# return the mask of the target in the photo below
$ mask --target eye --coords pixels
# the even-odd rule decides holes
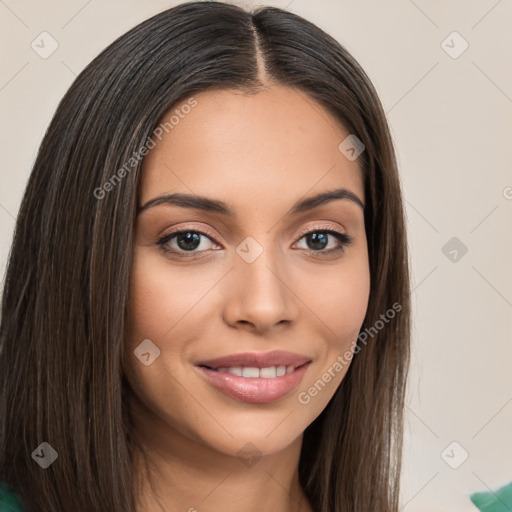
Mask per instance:
[[[354,238],[345,233],[332,229],[332,227],[318,227],[316,228],[307,230],[302,232],[299,242],[304,239],[305,241],[306,247],[302,247],[316,257],[343,251],[352,241]]]
[[[213,234],[208,232],[197,229],[180,229],[162,236],[156,243],[164,253],[181,258],[196,258],[201,257],[200,253],[204,252],[210,249],[216,250],[219,248],[213,240]],[[339,231],[333,229],[330,227],[319,227],[307,230],[300,233],[299,243],[304,239],[307,247],[300,247],[316,257],[342,252],[352,241],[353,237]]]
[[[195,229],[183,229],[172,232],[161,237],[157,242],[159,248],[168,254],[179,257],[190,258],[197,257],[197,253],[203,252],[209,249],[217,247],[211,239],[212,234]]]

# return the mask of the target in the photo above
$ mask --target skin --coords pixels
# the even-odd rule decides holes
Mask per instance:
[[[143,210],[137,217],[130,297],[125,371],[133,393],[130,405],[134,421],[134,432],[151,458],[151,486],[138,456],[136,466],[143,479],[138,511],[182,510],[187,511],[312,511],[298,483],[298,464],[303,432],[325,408],[347,371],[350,361],[305,405],[298,400],[298,394],[309,389],[347,351],[352,352],[367,309],[370,286],[369,267],[363,208],[349,199],[336,200],[293,216],[287,213],[298,200],[343,187],[354,193],[364,204],[364,184],[358,162],[348,160],[337,147],[349,134],[322,106],[300,91],[277,85],[269,85],[258,94],[245,95],[237,91],[209,91],[194,95],[198,103],[149,153],[144,161],[139,205],[161,195],[178,192],[200,195],[225,202],[237,214],[234,219],[210,212],[163,204]],[[300,385],[284,398],[269,404],[251,404],[225,396],[203,379],[193,362],[241,352],[267,352],[278,349],[308,355],[312,361]],[[209,230],[215,237],[201,236],[201,245],[193,250],[198,259],[170,257],[156,243],[160,237],[176,229]],[[329,254],[325,251],[340,244],[332,234],[323,249],[311,242],[311,236],[300,236],[301,228],[324,234],[325,226],[354,237],[344,250]],[[149,366],[143,365],[133,352],[144,339],[150,339],[162,352]],[[248,264],[235,250],[250,235],[264,250],[254,262]],[[247,464],[238,454],[244,446],[260,457]],[[185,254],[175,238],[166,245]]]

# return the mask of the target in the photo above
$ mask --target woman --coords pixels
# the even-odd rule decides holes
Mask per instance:
[[[398,511],[402,417],[409,352],[410,295],[404,214],[394,150],[383,110],[368,76],[342,46],[310,22],[278,8],[262,7],[250,13],[238,7],[215,2],[196,2],[178,5],[144,22],[116,40],[81,73],[62,100],[44,138],[21,205],[7,271],[2,304],[0,368],[1,395],[0,479],[27,511],[269,510],[274,511]]]

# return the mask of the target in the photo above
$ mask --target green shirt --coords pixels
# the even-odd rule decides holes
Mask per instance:
[[[481,512],[506,512],[512,510],[512,482],[511,482],[495,491],[474,493],[470,497],[471,501],[476,505]]]
[[[24,508],[22,507],[21,502],[17,494],[10,490],[8,486],[1,482],[0,483],[0,512],[24,512]]]

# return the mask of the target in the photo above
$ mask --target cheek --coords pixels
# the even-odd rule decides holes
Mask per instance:
[[[190,377],[186,373],[189,349],[196,339],[201,339],[208,316],[219,309],[210,306],[211,296],[207,292],[220,280],[217,275],[211,275],[206,266],[202,269],[184,265],[181,270],[163,258],[140,249],[135,255],[132,270],[127,329],[126,333],[127,347],[125,354],[125,367],[133,387],[145,396],[145,403],[152,403],[153,399],[165,403],[180,403],[181,399],[179,381]],[[147,338],[161,350],[159,356],[148,366],[144,366],[134,354],[134,350]]]
[[[134,258],[132,270],[127,335],[127,348],[125,352],[124,369],[129,383],[143,409],[137,409],[137,414],[144,416],[150,411],[154,414],[152,422],[159,418],[156,425],[171,425],[192,437],[194,433],[190,426],[193,422],[193,412],[183,415],[172,413],[190,409],[190,398],[180,383],[185,382],[189,377],[181,364],[188,338],[198,336],[197,323],[193,318],[193,306],[199,302],[211,280],[190,271],[178,272],[169,268],[168,262],[155,259],[150,255],[145,255]],[[147,367],[134,355],[134,351],[145,338],[151,340],[160,350],[160,355]],[[182,289],[188,291],[177,295],[176,290]],[[168,404],[172,404],[171,411]]]
[[[206,306],[208,299],[206,293],[215,283],[219,279],[204,270],[185,265],[180,269],[166,261],[162,256],[144,255],[134,260],[132,272],[132,284],[130,293],[129,312],[132,338],[148,338],[158,340],[176,338],[176,333],[184,329],[191,334],[198,322],[189,321],[197,312],[197,306]]]
[[[308,293],[313,302],[308,305],[322,321],[321,325],[323,344],[316,364],[296,395],[301,409],[311,422],[323,411],[343,380],[351,364],[356,341],[366,313],[369,297],[370,282],[368,265],[361,259],[356,265],[348,265],[339,272],[332,272],[329,279],[315,281],[318,285],[314,291]]]
[[[313,276],[309,275],[306,281],[302,275],[300,294],[312,315],[321,321],[320,326],[323,332],[323,337],[328,343],[331,348],[341,349],[356,338],[362,325],[368,307],[370,288],[370,276],[367,255],[365,251],[359,251],[351,254],[350,258],[345,259],[337,266],[320,268]]]
[[[353,340],[357,337],[367,311],[370,284],[368,274],[364,271],[344,275],[342,281],[325,293],[330,299],[327,304],[326,315],[326,321],[339,340]]]

